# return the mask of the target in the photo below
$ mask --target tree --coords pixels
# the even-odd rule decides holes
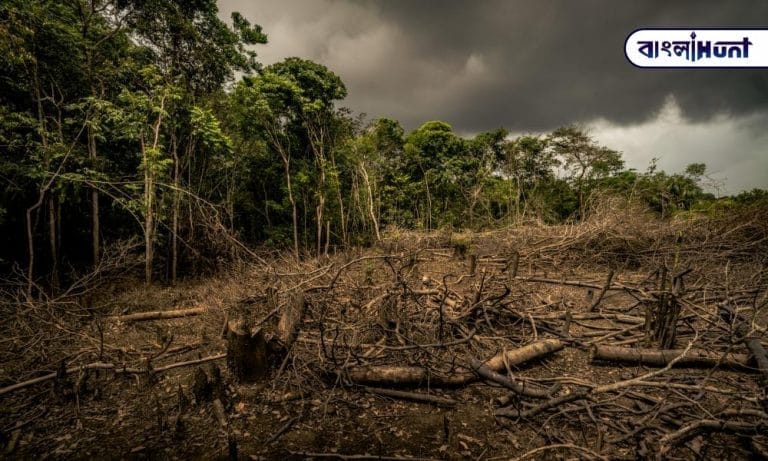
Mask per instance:
[[[515,216],[519,219],[524,212],[521,208],[521,203],[525,203],[526,208],[536,192],[540,183],[554,179],[554,168],[559,165],[559,161],[555,158],[554,153],[549,147],[549,139],[541,136],[524,135],[515,139],[505,145],[505,156],[502,171],[510,180],[510,202],[514,202]]]
[[[301,90],[297,83],[291,79],[273,72],[268,68],[255,77],[247,79],[237,85],[232,94],[232,107],[236,116],[238,129],[249,138],[264,136],[267,143],[279,156],[284,168],[284,177],[286,184],[287,196],[291,206],[294,256],[299,259],[298,214],[292,179],[292,157],[295,140],[288,124],[295,123],[294,101]]]
[[[575,185],[579,203],[579,217],[583,218],[585,211],[585,190],[588,182],[605,177],[617,172],[623,168],[624,163],[619,152],[600,145],[583,129],[573,125],[556,129],[550,136],[548,141],[552,147],[554,154],[562,159],[562,165],[568,173],[570,182]]]
[[[167,151],[167,141],[164,130],[172,104],[180,99],[180,89],[174,85],[163,84],[162,77],[155,66],[147,66],[138,71],[141,78],[141,88],[135,91],[124,90],[119,97],[120,106],[111,113],[114,122],[123,130],[125,138],[132,141],[138,145],[140,156],[139,169],[143,177],[143,187],[140,201],[137,208],[143,218],[143,227],[145,247],[145,283],[150,284],[152,279],[157,227],[159,221],[158,206],[158,183],[167,177],[169,168],[174,163]]]
[[[484,197],[484,190],[493,183],[494,175],[501,167],[504,157],[504,150],[508,133],[506,129],[500,128],[495,130],[478,134],[472,139],[466,142],[465,167],[459,183],[465,196],[465,200],[467,204],[468,223],[470,228],[475,227],[475,212],[478,204]]]
[[[465,147],[464,141],[454,133],[450,125],[441,121],[429,121],[409,134],[405,139],[403,168],[410,181],[409,191],[413,201],[414,215],[420,217],[419,225],[427,230],[445,224],[451,225],[456,224],[456,212],[464,201],[457,183],[462,169],[466,166]]]

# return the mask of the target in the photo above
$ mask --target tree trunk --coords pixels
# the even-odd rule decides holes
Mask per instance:
[[[58,267],[58,256],[57,233],[57,219],[54,195],[49,191],[47,195],[48,215],[48,220],[49,226],[48,230],[50,251],[51,255],[51,280],[52,288],[55,293],[58,289],[59,284]]]
[[[181,175],[180,160],[178,154],[178,148],[175,136],[172,140],[172,151],[174,162],[173,191],[172,219],[171,238],[171,286],[176,284],[178,265],[178,237],[179,225],[180,203],[180,196],[179,192]]]
[[[92,187],[91,192],[91,202],[92,248],[92,258],[94,269],[99,263],[101,254],[100,245],[100,223],[99,200],[99,196],[97,187]],[[96,146],[95,135],[91,126],[88,126],[88,145],[89,157],[92,167],[96,170],[97,153]]]
[[[368,198],[369,212],[375,232],[377,242],[381,242],[381,239],[378,220],[375,214],[372,188],[369,180],[369,176],[366,169],[364,164],[360,163],[360,168],[366,187]]]
[[[297,208],[295,199],[293,195],[290,168],[290,157],[281,149],[280,151],[282,156],[285,170],[287,190],[290,204],[291,204],[292,214],[294,253],[295,258],[298,262],[300,256],[299,251],[298,224]]]
[[[146,147],[142,138],[141,143],[141,148],[145,166],[144,177],[144,194],[145,216],[144,230],[145,238],[145,282],[147,285],[151,284],[154,250],[153,246],[154,238],[154,188],[151,170],[151,166],[147,157]]]
[[[154,254],[155,226],[155,171],[154,171],[156,159],[155,156],[159,155],[160,135],[165,98],[160,101],[159,113],[153,127],[153,140],[151,148],[152,158],[150,158],[142,135],[140,142],[141,145],[142,157],[144,161],[145,183],[145,284],[151,285]]]
[[[345,247],[348,245],[347,222],[342,192],[340,175],[336,165],[335,156],[332,149],[331,154],[331,165],[337,177],[336,185],[337,199],[339,206],[340,224],[341,226],[342,242]],[[326,241],[329,237],[329,232],[326,238]]]

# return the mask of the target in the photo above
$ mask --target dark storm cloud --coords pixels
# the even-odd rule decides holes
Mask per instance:
[[[496,0],[474,1],[445,0],[438,2],[405,0],[349,1],[221,0],[221,11],[239,10],[264,26],[272,41],[261,54],[277,60],[285,56],[270,55],[270,48],[316,60],[338,72],[350,89],[346,105],[373,116],[386,115],[398,118],[410,129],[428,118],[442,118],[452,123],[459,132],[471,132],[502,125],[514,130],[543,130],[567,123],[602,117],[620,124],[636,123],[652,117],[672,94],[687,118],[698,121],[725,112],[737,115],[768,107],[768,72],[761,70],[639,70],[627,63],[622,49],[626,36],[636,28],[654,26],[762,26],[768,18],[768,2],[762,1],[651,1],[635,2],[554,0],[531,2]]]
[[[768,18],[768,2],[666,2],[551,1],[529,2],[489,1],[469,3],[462,1],[439,2],[439,12],[432,3],[395,0],[371,5],[380,9],[382,20],[399,24],[412,39],[419,54],[455,64],[478,51],[488,58],[487,71],[501,77],[483,86],[467,88],[457,107],[481,106],[485,110],[473,116],[450,112],[456,124],[472,131],[500,122],[513,128],[537,129],[600,116],[619,123],[634,123],[654,115],[669,95],[674,95],[686,117],[696,120],[724,111],[738,114],[768,107],[768,73],[764,70],[644,70],[633,68],[625,59],[622,46],[626,37],[635,28],[654,26],[762,26]]]

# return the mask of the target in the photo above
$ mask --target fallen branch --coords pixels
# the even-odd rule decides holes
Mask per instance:
[[[594,312],[597,308],[606,293],[610,288],[612,280],[614,275],[614,271],[610,270],[608,274],[607,279],[605,284],[602,288],[592,304],[589,309],[590,312]]]
[[[520,281],[527,282],[552,284],[568,286],[574,286],[584,288],[591,288],[597,290],[601,290],[606,286],[587,282],[551,279],[538,277],[528,277],[518,276],[513,279]],[[643,292],[643,290],[623,285],[616,284],[608,288],[606,291],[611,290],[635,292]]]
[[[590,394],[589,390],[578,390],[570,393],[555,397],[537,406],[521,412],[518,408],[508,407],[502,408],[495,411],[493,415],[513,418],[520,418],[525,419],[533,417],[549,409],[574,401],[589,398]]]
[[[366,392],[379,395],[416,402],[433,404],[442,407],[454,407],[458,404],[455,400],[446,398],[438,397],[433,395],[411,392],[388,389],[368,387],[361,388]]]
[[[263,445],[266,446],[278,440],[282,435],[286,433],[299,418],[300,417],[295,417],[290,419],[269,438]]]
[[[730,421],[706,419],[694,421],[683,426],[676,431],[666,435],[660,441],[660,446],[659,453],[663,456],[667,454],[674,446],[682,443],[702,433],[709,432],[719,432],[744,435],[756,435],[763,434],[768,428],[768,422],[764,421],[760,421],[756,423],[749,423],[737,421]]]
[[[108,320],[124,322],[146,321],[187,317],[199,315],[207,311],[207,307],[197,307],[199,308],[182,309],[178,310],[154,311],[145,312],[123,315],[112,316],[105,318]]]
[[[411,366],[371,366],[346,369],[345,373],[350,382],[357,384],[371,384],[401,386],[461,386],[467,384],[476,377],[468,372],[461,372],[448,376],[437,375],[426,368]]]
[[[471,369],[480,376],[490,381],[492,381],[505,387],[520,395],[538,398],[548,398],[551,394],[549,390],[529,386],[524,382],[516,381],[506,376],[500,374],[490,369],[480,361],[474,358],[470,360]]]

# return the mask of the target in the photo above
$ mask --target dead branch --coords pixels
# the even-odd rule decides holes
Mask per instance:
[[[162,311],[153,311],[137,313],[125,315],[121,315],[106,317],[107,320],[124,322],[147,321],[155,320],[179,318],[199,315],[207,311],[206,307],[174,310]]]
[[[454,407],[458,404],[455,400],[427,394],[388,389],[369,387],[363,387],[362,389],[366,392],[374,394],[422,403],[427,403],[442,407]]]
[[[554,408],[567,403],[588,398],[590,397],[590,391],[582,389],[555,397],[537,406],[521,412],[518,408],[507,407],[499,409],[494,412],[494,416],[501,416],[511,418],[516,418],[527,419],[535,416],[551,408]]]
[[[606,282],[593,302],[589,309],[590,312],[594,312],[596,310],[606,293],[610,288],[612,280],[614,275],[614,271],[610,270],[608,274]]]
[[[473,358],[470,362],[471,369],[483,378],[501,385],[511,390],[517,394],[530,397],[541,398],[547,398],[551,396],[551,391],[527,385],[524,381],[520,382],[495,372],[478,360]]]
[[[762,420],[755,423],[750,423],[739,421],[728,421],[717,419],[704,419],[691,422],[682,426],[676,431],[666,435],[660,441],[660,447],[659,452],[660,458],[667,454],[675,445],[678,445],[702,433],[709,432],[719,432],[744,435],[757,435],[764,434],[768,426],[768,420]]]

